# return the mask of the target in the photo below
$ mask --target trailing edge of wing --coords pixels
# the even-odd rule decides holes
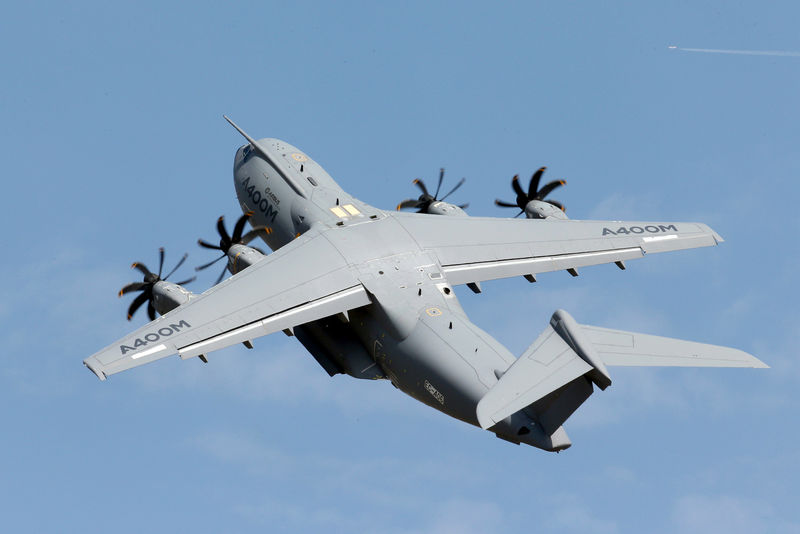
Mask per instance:
[[[308,232],[257,263],[101,350],[83,361],[101,380],[111,374],[178,353],[184,358],[201,355],[230,345],[359,307],[370,303],[369,296],[345,260],[325,238],[313,232]]]
[[[110,364],[103,365],[97,358],[90,357],[83,363],[102,380],[112,374],[125,370],[178,353],[182,359],[198,356],[249,340],[336,314],[370,304],[369,296],[363,286],[358,285],[283,311],[234,329],[182,347],[169,346],[161,344],[134,354],[127,358],[121,358]]]
[[[366,305],[370,303],[369,297],[363,286],[359,285],[273,315],[227,332],[187,346],[179,349],[180,356],[184,359],[193,357],[223,348],[230,345],[279,331]]]
[[[503,219],[478,217],[462,218],[432,218],[415,214],[398,213],[394,215],[425,251],[429,250],[435,253],[450,283],[455,285],[516,276],[523,276],[552,271],[575,269],[587,266],[642,258],[645,254],[717,245],[724,240],[706,224],[686,222],[674,223],[606,221]]]

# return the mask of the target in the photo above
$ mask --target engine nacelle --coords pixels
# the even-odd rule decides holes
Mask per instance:
[[[568,219],[564,211],[546,201],[532,200],[527,203],[524,210],[527,218],[536,219],[545,219],[549,218],[560,219]]]
[[[227,252],[228,260],[228,269],[232,274],[236,274],[241,271],[263,259],[265,255],[251,247],[239,244],[232,244]]]
[[[183,304],[187,302],[196,295],[179,285],[168,281],[160,280],[154,284],[152,291],[153,299],[153,305],[156,311],[161,315],[165,314]]]
[[[432,203],[431,203],[427,210],[428,214],[451,216],[467,216],[463,209],[456,205],[441,201],[437,201]]]

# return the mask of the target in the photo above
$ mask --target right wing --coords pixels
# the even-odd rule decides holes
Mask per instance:
[[[480,217],[433,217],[426,215],[395,213],[395,217],[423,249],[435,253],[450,283],[455,285],[559,270],[576,269],[584,266],[616,262],[643,257],[646,253],[652,253],[717,245],[723,239],[703,223],[688,223],[507,219]]]
[[[341,255],[325,238],[314,232],[309,232],[241,272],[89,357],[83,362],[102,380],[112,374],[177,353],[183,358],[193,357],[274,332],[286,329],[369,304],[370,298]]]

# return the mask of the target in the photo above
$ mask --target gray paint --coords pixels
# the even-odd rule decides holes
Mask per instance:
[[[503,439],[556,452],[571,445],[561,424],[592,392],[591,380],[605,388],[611,382],[605,365],[689,362],[693,365],[764,366],[755,358],[730,348],[712,347],[710,359],[697,352],[697,344],[577,325],[565,312],[558,312],[544,333],[561,343],[533,344],[520,360],[467,318],[451,286],[513,276],[534,280],[535,273],[639,258],[648,253],[715,245],[722,239],[703,223],[676,223],[446,217],[382,211],[347,194],[321,167],[299,149],[277,139],[247,140],[251,143],[238,149],[234,162],[234,185],[243,211],[254,211],[250,224],[267,228],[263,239],[275,252],[264,257],[249,247],[229,250],[229,268],[234,276],[86,359],[84,363],[100,378],[177,353],[185,359],[281,330],[293,332],[329,375],[343,372],[359,378],[387,378],[402,392],[459,420],[487,428]],[[632,340],[625,350],[619,348],[621,340]],[[122,354],[120,345],[136,348]]]

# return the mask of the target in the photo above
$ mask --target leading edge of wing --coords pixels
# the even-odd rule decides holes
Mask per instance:
[[[724,240],[704,223],[682,222],[663,223],[653,222],[505,219],[472,217],[468,218],[417,216],[413,214],[397,214],[398,219],[423,249],[435,252],[451,284],[459,284],[568,269],[640,258],[647,254],[716,245]]]
[[[259,262],[168,313],[142,327],[84,360],[84,364],[101,380],[112,374],[178,353],[184,358],[198,356],[234,344],[369,304],[370,298],[345,261],[326,239],[306,234]]]

